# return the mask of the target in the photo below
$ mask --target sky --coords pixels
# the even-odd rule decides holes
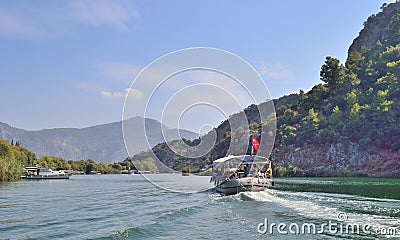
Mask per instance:
[[[131,85],[141,70],[163,55],[182,49],[196,47],[207,47],[221,49],[242,58],[258,71],[269,90],[270,96],[276,98],[288,94],[310,89],[319,82],[319,72],[326,56],[332,56],[345,61],[349,45],[358,34],[368,16],[379,12],[384,1],[378,0],[289,0],[258,0],[249,2],[224,0],[220,1],[207,0],[199,1],[144,1],[80,0],[58,1],[2,0],[0,4],[0,62],[1,100],[0,121],[15,127],[31,130],[72,127],[79,128],[112,122],[121,120],[126,95],[133,92]],[[201,112],[203,117],[184,115],[180,127],[197,131],[206,125],[215,126],[226,117],[215,108],[202,111],[201,106],[195,111]],[[176,88],[161,89],[155,97],[161,102],[173,92],[185,86],[172,84]],[[202,73],[195,76],[208,77],[212,74]],[[155,110],[149,117],[159,118]],[[230,85],[226,79],[227,92]],[[184,74],[175,80],[183,79]],[[141,92],[134,92],[139,97]]]

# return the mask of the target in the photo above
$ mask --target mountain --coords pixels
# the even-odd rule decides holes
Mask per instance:
[[[301,90],[299,94],[294,94],[274,100],[276,111],[276,140],[270,157],[273,161],[276,175],[337,176],[355,176],[400,177],[400,92],[400,1],[381,6],[382,11],[369,17],[360,32],[349,48],[347,61],[343,64],[337,58],[327,56],[319,75],[321,82],[307,92]],[[256,106],[252,105],[243,110],[250,126],[249,129],[230,128],[228,123],[234,119],[235,114],[214,129],[216,136],[216,143],[208,153],[200,157],[190,158],[176,154],[169,146],[179,147],[180,142],[161,143],[152,148],[152,152],[144,152],[131,158],[136,161],[156,157],[168,167],[178,170],[188,166],[192,169],[200,169],[206,167],[214,160],[227,154],[235,147],[239,135],[246,137],[260,129],[260,125],[269,126],[271,119],[261,122]],[[197,146],[202,140],[186,141],[188,146]],[[245,147],[249,153],[250,145],[248,141]],[[267,103],[261,103],[259,107]]]
[[[122,121],[79,129],[75,128],[66,128],[46,129],[38,131],[29,131],[12,127],[5,123],[0,122],[0,139],[19,141],[22,146],[29,149],[35,153],[38,158],[44,155],[58,156],[70,160],[91,159],[97,162],[101,161],[108,163],[120,161],[124,160],[127,156],[124,144],[122,130]],[[190,140],[199,136],[195,133],[185,130],[170,129],[159,122],[155,120],[137,117],[124,121],[123,123],[129,125],[133,132],[139,132],[146,123],[146,130],[149,143],[152,146],[164,141],[162,130],[166,136],[168,140],[177,139],[179,135]],[[146,140],[138,136],[138,140],[130,144],[130,149],[134,154],[148,149]]]
[[[378,42],[382,43],[388,40],[389,36],[387,33],[387,28],[390,24],[392,17],[400,13],[399,7],[398,6],[398,2],[390,4],[383,4],[381,7],[382,11],[377,14],[371,15],[364,23],[364,28],[360,31],[359,36],[356,37],[350,46],[348,51],[349,55],[354,52],[360,52],[363,47],[367,49],[374,49]]]

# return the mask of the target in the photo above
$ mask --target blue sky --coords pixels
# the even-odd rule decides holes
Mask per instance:
[[[2,0],[0,4],[0,56],[1,106],[0,120],[16,127],[33,130],[61,127],[83,127],[121,120],[126,91],[140,70],[157,58],[170,52],[189,47],[209,47],[218,48],[234,53],[249,62],[261,74],[274,98],[304,89],[308,90],[319,81],[319,70],[326,56],[333,56],[345,61],[348,47],[361,29],[367,17],[380,11],[380,6],[386,1],[374,0],[352,0],[256,1],[247,2],[233,1],[113,1],[102,0],[96,1],[73,0],[69,1],[14,1]],[[182,127],[197,130],[200,123],[187,121]],[[210,123],[215,124],[224,119],[217,113]]]

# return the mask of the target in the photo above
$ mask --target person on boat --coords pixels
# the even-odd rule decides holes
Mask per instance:
[[[240,178],[244,177],[244,170],[245,172],[244,167],[244,165],[242,164],[240,164],[236,171],[236,174],[238,178]]]
[[[246,164],[245,166],[244,173],[244,177],[247,177],[248,176],[250,172],[250,168],[249,164]]]
[[[256,177],[258,173],[258,170],[256,164],[252,164],[251,167],[250,172],[251,170],[251,175],[254,177]]]
[[[268,176],[269,178],[272,177],[272,168],[269,167],[267,171]]]
[[[232,172],[232,173],[228,175],[228,179],[231,180],[233,180],[237,178],[237,176],[235,172]]]

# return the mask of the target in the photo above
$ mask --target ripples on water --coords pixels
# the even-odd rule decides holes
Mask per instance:
[[[400,200],[377,198],[367,192],[362,196],[355,189],[355,195],[347,193],[348,187],[344,187],[342,195],[341,188],[349,183],[356,189],[374,185],[383,190],[399,187],[399,180],[374,180],[366,181],[339,179],[324,180],[314,179],[277,179],[277,189],[270,189],[264,192],[250,193],[242,193],[231,196],[222,196],[212,191],[192,194],[172,193],[152,185],[140,176],[124,175],[91,175],[87,176],[74,176],[69,180],[39,181],[24,181],[0,184],[0,239],[174,239],[341,239],[371,239],[389,237],[400,238]],[[347,234],[333,234],[328,231],[318,235],[280,235],[275,228],[274,234],[259,234],[256,227],[267,218],[270,223],[295,223],[299,225],[306,223],[322,224],[330,221],[337,222],[337,214],[343,211],[349,219],[344,223],[361,224],[371,223],[376,228],[385,229],[389,227],[397,227],[397,235],[393,236],[372,234],[351,235]],[[170,183],[176,180],[194,181],[198,184],[198,179],[176,175],[159,175],[158,178],[163,178]],[[386,193],[382,191],[383,196],[397,196],[396,192]],[[206,177],[204,183],[206,184],[210,178]],[[382,184],[390,188],[382,188]]]

